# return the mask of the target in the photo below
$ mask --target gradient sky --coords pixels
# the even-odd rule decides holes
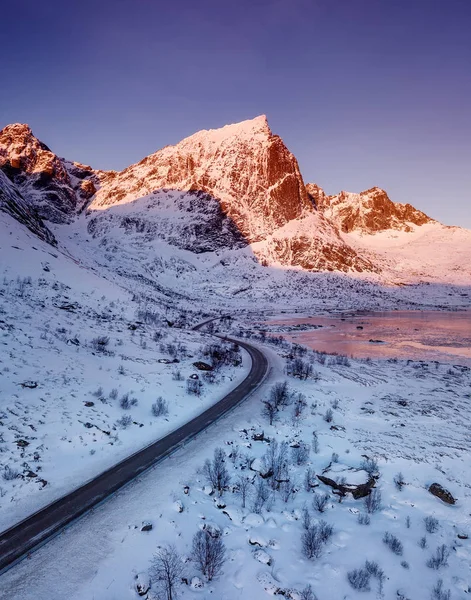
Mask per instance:
[[[392,200],[411,203],[445,223],[471,227],[471,0],[188,0],[80,0],[19,0],[2,3],[0,37],[2,49],[0,107],[0,127],[12,122],[28,122],[35,134],[59,155],[105,169],[121,169],[164,145],[172,144],[197,131],[266,114],[273,132],[278,133],[298,159],[305,182],[315,181],[328,192],[359,191],[377,185],[386,189]]]

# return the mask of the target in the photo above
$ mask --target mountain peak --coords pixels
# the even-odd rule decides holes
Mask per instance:
[[[359,193],[354,193],[343,191],[336,195],[326,197],[315,184],[307,184],[308,193],[315,199],[317,208],[342,231],[347,234],[356,231],[370,234],[390,229],[407,231],[411,231],[413,225],[422,225],[433,221],[424,213],[407,204],[396,203],[391,200],[385,190],[377,186],[370,188]]]

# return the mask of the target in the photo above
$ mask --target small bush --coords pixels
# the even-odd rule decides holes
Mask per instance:
[[[329,495],[326,493],[319,493],[315,492],[314,495],[312,502],[314,509],[321,513],[325,512],[329,499]]]
[[[19,472],[15,469],[9,466],[10,465],[5,465],[4,470],[3,468],[2,476],[3,480],[7,481],[11,481],[17,479],[19,476]]]
[[[402,561],[401,564],[402,567],[408,570],[410,567],[409,563],[406,561]]]
[[[168,402],[163,399],[162,397],[158,397],[155,403],[152,404],[152,413],[154,417],[164,416],[168,415]]]
[[[331,423],[333,420],[333,410],[330,408],[329,407],[324,415],[324,419],[327,423]]]
[[[370,514],[372,514],[380,511],[382,507],[382,500],[381,491],[377,488],[373,488],[368,496],[365,497],[364,503],[366,511]]]
[[[125,410],[129,410],[132,406],[134,406],[138,404],[138,400],[135,398],[130,397],[130,393],[126,393],[120,398],[119,403],[120,407]]]
[[[424,522],[427,533],[431,534],[435,533],[438,530],[439,526],[439,520],[431,516],[428,516],[424,518]]]
[[[400,472],[394,476],[394,483],[398,491],[402,491],[402,488],[406,485],[404,479],[403,474]]]
[[[370,525],[371,520],[369,515],[368,514],[360,513],[358,515],[358,523],[361,525]]]
[[[304,479],[304,483],[305,491],[309,492],[317,485],[317,481],[316,476],[314,470],[310,467],[308,467],[306,471]]]
[[[426,563],[428,567],[437,570],[441,567],[447,565],[450,552],[449,548],[444,544],[440,545],[442,546],[437,547],[435,554]]]
[[[314,431],[312,435],[313,435],[312,440],[312,448],[314,453],[317,454],[319,453],[319,445],[317,432]]]
[[[317,600],[317,597],[314,592],[311,585],[309,583],[300,593],[300,600]]]
[[[93,349],[97,352],[101,353],[105,353],[107,350],[108,345],[110,340],[108,336],[98,336],[94,338],[93,338],[91,342],[91,345]]]
[[[379,468],[377,460],[373,458],[365,458],[361,463],[360,468],[367,472],[370,477],[371,477],[378,474],[379,472]]]
[[[113,400],[116,400],[118,396],[118,390],[115,388],[113,388],[109,394],[109,398]]]
[[[175,381],[181,381],[184,379],[179,369],[175,369],[172,373],[172,379]]]
[[[371,576],[366,569],[355,569],[347,573],[347,578],[352,588],[358,591],[365,591],[365,592],[370,590],[370,580]]]
[[[403,545],[398,538],[389,532],[385,532],[383,537],[383,541],[390,549],[394,554],[401,556],[403,553]]]
[[[132,419],[130,415],[124,415],[119,419],[116,422],[119,427],[123,429],[127,429],[131,424],[132,423]]]
[[[293,447],[291,450],[292,459],[294,464],[298,465],[298,466],[306,464],[309,458],[310,449],[308,445],[301,442],[297,447]]]
[[[188,378],[186,384],[186,388],[187,392],[189,395],[193,395],[200,396],[202,391],[202,384],[200,380],[196,379]]]
[[[443,580],[439,579],[433,589],[432,588],[431,600],[450,600],[451,594],[450,590],[444,590],[443,587]]]
[[[419,541],[418,543],[419,547],[423,549],[427,548],[427,539],[424,535]]]
[[[331,462],[334,463],[338,463],[339,461],[339,457],[338,453],[334,452],[333,452],[331,456]]]
[[[92,393],[92,397],[93,396],[97,398],[100,398],[104,396],[103,388],[100,386],[97,390]]]

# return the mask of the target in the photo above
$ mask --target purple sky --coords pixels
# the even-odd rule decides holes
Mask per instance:
[[[305,180],[323,186],[327,192],[358,191],[377,185],[386,189],[393,201],[410,202],[444,223],[471,226],[471,1],[467,0],[240,0],[231,2],[218,0],[83,0],[79,2],[19,0],[2,4],[0,127],[11,122],[28,122],[36,135],[60,155],[106,169],[120,169],[167,144],[175,143],[196,131],[266,114],[273,132],[280,134],[299,162]]]

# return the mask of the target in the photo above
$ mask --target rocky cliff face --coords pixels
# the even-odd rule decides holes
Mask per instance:
[[[313,201],[320,212],[326,217],[340,230],[345,233],[356,231],[367,233],[373,233],[390,229],[396,230],[411,231],[411,225],[422,225],[434,221],[426,215],[409,204],[394,203],[390,200],[386,192],[380,188],[375,187],[357,194],[343,191],[333,196],[327,196],[321,188],[315,184],[307,184],[306,188]]]
[[[52,233],[46,226],[35,210],[19,192],[11,181],[7,177],[0,169],[0,211],[5,212],[22,224],[41,239],[53,245],[57,244],[55,237]]]
[[[91,209],[134,200],[157,189],[166,188],[188,191],[203,191],[218,199],[222,209],[234,223],[249,242],[259,240],[287,222],[300,216],[311,207],[296,159],[288,150],[281,139],[270,131],[265,116],[255,119],[234,125],[229,125],[217,130],[201,131],[185,139],[175,146],[170,146],[158,151],[119,173],[109,173],[102,182],[102,186],[92,203]]]
[[[252,120],[214,130],[198,132],[176,145],[164,148],[119,173],[109,172],[101,180],[101,186],[89,207],[89,213],[95,215],[107,207],[130,203],[157,190],[168,189],[203,193],[218,200],[222,211],[237,229],[246,243],[250,243],[256,256],[268,264],[278,264],[316,270],[375,270],[371,263],[363,259],[343,241],[329,222],[320,215],[310,219],[314,212],[313,203],[307,192],[295,158],[286,147],[280,137],[270,131],[265,115]]]
[[[13,124],[6,127],[0,131],[0,168],[15,185],[19,191],[37,211],[41,217],[55,223],[68,223],[73,219],[78,208],[95,193],[94,181],[96,177],[92,169],[76,163],[70,163],[59,158],[43,143],[34,136],[29,126],[22,124]]]

